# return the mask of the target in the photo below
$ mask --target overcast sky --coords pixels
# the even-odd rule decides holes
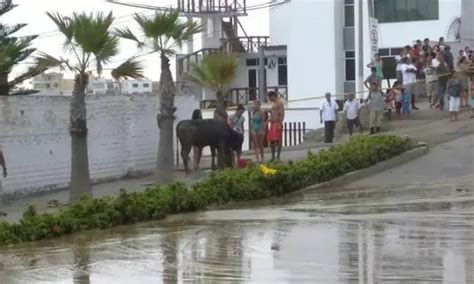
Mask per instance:
[[[40,34],[39,38],[35,40],[34,45],[38,50],[56,56],[67,56],[62,49],[62,44],[64,40],[63,35],[56,31],[54,23],[46,16],[45,12],[50,11],[56,11],[67,16],[74,11],[112,11],[116,18],[114,27],[129,26],[134,30],[136,27],[132,18],[133,14],[137,12],[144,12],[149,15],[154,12],[108,3],[103,0],[14,0],[12,1],[20,6],[3,16],[0,22],[9,24],[20,23],[25,23],[29,24],[17,34],[19,35]],[[249,35],[269,35],[268,9],[262,9],[249,12],[248,17],[242,17],[241,20]],[[155,80],[159,80],[159,59],[157,55],[149,55],[141,57],[144,64],[146,77]],[[108,67],[113,67],[125,59],[137,54],[145,53],[146,51],[137,50],[135,44],[122,40],[121,43],[120,53]],[[131,0],[128,2],[169,7],[171,5],[176,6],[177,0]],[[270,2],[268,0],[247,0],[247,6]],[[13,71],[17,73],[29,66],[26,64],[22,64]],[[104,71],[104,75],[108,77],[107,71]],[[66,76],[72,78],[71,73]],[[200,45],[197,39],[195,44]],[[31,59],[25,62],[32,62]]]

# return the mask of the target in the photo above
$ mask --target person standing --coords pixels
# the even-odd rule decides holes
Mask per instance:
[[[264,122],[265,114],[261,109],[261,105],[260,101],[254,101],[254,105],[252,114],[251,127],[251,136],[253,143],[254,148],[254,152],[256,159],[257,163],[262,163],[264,160],[264,147],[263,147],[265,131]]]
[[[376,83],[379,87],[381,85],[381,81],[379,81],[377,74],[377,70],[375,67],[371,67],[371,73],[366,79],[364,82],[365,87],[370,90],[370,86],[372,83]]]
[[[271,90],[268,94],[268,98],[272,103],[269,120],[270,124],[270,128],[268,132],[267,139],[271,147],[272,157],[271,161],[275,161],[275,151],[277,151],[276,159],[280,160],[281,149],[282,147],[282,143],[283,123],[285,114],[283,102],[279,99],[277,93]]]
[[[446,64],[444,57],[441,52],[437,54],[436,60],[436,64],[432,64],[436,69],[436,71],[438,79],[438,102],[437,107],[438,105],[441,110],[444,110],[444,105],[445,101],[444,98],[446,91],[447,82],[449,78],[450,75],[449,68]]]
[[[322,125],[324,122],[324,139],[325,143],[332,143],[334,138],[335,125],[337,121],[337,115],[338,107],[337,102],[331,99],[331,95],[329,92],[325,94],[325,99],[321,107],[320,112],[320,121]],[[371,83],[377,86],[376,82]]]
[[[372,83],[368,98],[366,99],[369,101],[370,119],[369,128],[370,126],[370,134],[372,134],[380,132],[383,117],[384,105],[384,95],[378,88],[377,84]]]
[[[447,83],[447,87],[446,96],[448,97],[450,116],[450,121],[457,121],[458,119],[458,113],[460,109],[460,99],[462,88],[461,84],[461,80],[459,79],[458,74],[454,74],[452,78],[449,79]]]
[[[430,104],[430,108],[431,108],[436,104],[438,96],[437,91],[438,84],[438,80],[435,67],[433,65],[433,60],[431,56],[428,56],[427,59],[424,70],[425,76],[426,87],[428,99]]]
[[[232,160],[237,166],[241,157],[244,132],[244,128],[245,118],[243,115],[245,109],[243,105],[239,104],[236,109],[235,113],[229,117],[229,126],[236,132],[235,141],[232,141],[233,150],[232,153]],[[235,155],[235,160],[234,158]]]
[[[380,86],[382,81],[384,77],[383,72],[383,62],[379,54],[377,53],[376,53],[373,60],[370,64],[367,65],[367,67],[372,68],[370,69],[375,68],[375,74],[379,83]]]
[[[353,132],[353,128],[354,126],[359,127],[360,133],[364,132],[363,131],[362,126],[359,119],[360,107],[361,107],[359,101],[354,99],[354,94],[350,93],[349,96],[348,100],[344,103],[343,111],[345,112],[347,122],[347,126],[349,131],[350,136],[352,136]]]
[[[403,80],[403,84],[406,94],[410,97],[411,101],[412,107],[414,110],[418,110],[418,109],[415,104],[416,98],[415,100],[416,80],[416,75],[417,69],[412,63],[412,59],[408,58],[404,64],[402,66]]]

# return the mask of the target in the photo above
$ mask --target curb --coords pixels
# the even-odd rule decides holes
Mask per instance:
[[[303,194],[308,191],[319,190],[324,189],[329,187],[342,186],[350,183],[359,179],[371,176],[406,163],[421,157],[425,155],[429,152],[429,148],[427,144],[423,142],[418,142],[417,147],[409,151],[388,160],[382,161],[376,164],[369,167],[354,171],[348,173],[341,176],[328,181],[309,186],[300,190],[286,194],[285,197],[292,197],[297,196]]]

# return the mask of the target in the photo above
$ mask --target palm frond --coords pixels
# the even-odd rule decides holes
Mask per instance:
[[[61,58],[56,58],[48,54],[41,52],[40,52],[38,56],[35,57],[35,65],[37,68],[46,70],[50,68],[59,67],[63,67],[61,66],[65,65],[69,66],[68,62],[65,60]]]
[[[238,60],[236,56],[220,53],[215,53],[204,56],[199,64],[193,64],[190,73],[186,74],[186,79],[204,88],[210,89],[217,92],[224,92],[227,87],[232,83],[235,78],[238,65]]]
[[[88,53],[96,55],[100,52],[105,45],[110,44],[110,40],[114,38],[111,32],[111,26],[114,19],[111,11],[108,15],[100,12],[87,14],[83,12],[84,13],[74,13],[72,17],[73,37],[74,40],[84,53]],[[118,44],[118,41],[112,41],[113,43]]]
[[[114,79],[118,80],[121,78],[128,78],[128,77],[136,79],[144,77],[143,76],[143,67],[140,61],[139,61],[135,58],[131,58],[121,64],[112,70],[111,74]]]
[[[0,24],[0,38],[5,38],[15,33],[27,25],[27,24],[22,23],[24,24],[18,24],[9,26],[5,26]]]
[[[118,37],[134,41],[136,42],[138,47],[140,48],[144,46],[145,44],[137,38],[129,28],[125,28],[121,29],[117,28],[114,32]]]
[[[57,12],[46,12],[47,16],[55,23],[59,31],[64,35],[66,39],[64,45],[66,47],[67,47],[71,44],[74,34],[74,28],[71,19],[68,17],[63,16]]]
[[[135,15],[135,19],[142,31],[145,37],[151,39],[152,44],[151,47],[155,50],[159,50],[172,49],[176,47],[181,47],[184,42],[192,39],[193,35],[201,31],[202,27],[195,22],[188,22],[180,19],[178,11],[171,11],[162,13],[158,12],[151,16]]]
[[[0,15],[2,15],[8,12],[14,8],[18,6],[14,4],[12,4],[12,0],[4,0],[3,2],[2,0],[2,5],[0,7]]]

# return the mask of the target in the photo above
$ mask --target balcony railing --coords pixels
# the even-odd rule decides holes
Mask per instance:
[[[258,52],[261,46],[266,47],[269,45],[269,36],[251,36],[247,37],[237,37],[232,40],[238,40],[241,44],[237,45],[229,39],[221,39],[223,44],[223,48],[226,52],[231,53],[238,53],[243,52],[250,53],[254,53]]]
[[[251,101],[257,100],[259,92],[258,88],[234,88],[230,90],[230,91],[227,97],[228,102],[230,106],[234,106],[240,104],[247,105]],[[287,86],[277,86],[275,87],[267,87],[267,93],[271,91],[275,91],[280,97],[287,101],[288,97]],[[264,101],[266,102],[267,98],[265,97]]]
[[[202,49],[197,51],[190,54],[185,55],[184,57],[178,58],[177,62],[178,66],[178,75],[182,75],[183,73],[188,72],[191,70],[192,63],[199,63],[199,60],[204,56],[208,54],[220,52],[221,50],[222,49],[212,48],[205,48],[207,49]]]
[[[203,14],[223,14],[242,15],[246,15],[246,0],[178,0],[178,8],[181,12],[189,14],[196,14],[194,15]]]

